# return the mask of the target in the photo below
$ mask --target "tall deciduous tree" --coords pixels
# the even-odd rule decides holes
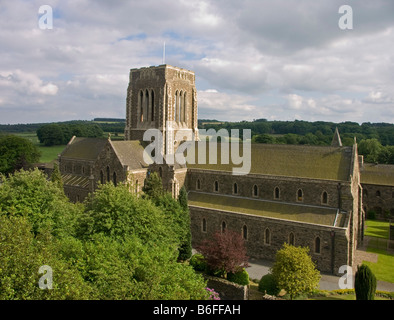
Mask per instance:
[[[0,173],[8,175],[18,170],[23,169],[28,169],[32,167],[32,164],[38,162],[40,158],[40,152],[36,146],[29,140],[24,138],[12,135],[6,136],[0,136]]]

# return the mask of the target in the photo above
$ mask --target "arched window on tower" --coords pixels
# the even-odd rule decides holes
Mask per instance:
[[[144,121],[143,100],[143,93],[144,92],[140,91],[138,104],[139,106],[140,118],[140,122],[143,122]]]
[[[202,221],[202,232],[207,232],[207,223],[205,218],[203,218]]]
[[[182,122],[186,122],[187,114],[187,96],[186,92],[184,92],[183,103],[183,109],[182,116],[183,114],[182,121]]]
[[[150,109],[151,121],[154,121],[155,114],[154,107],[155,103],[154,98],[154,92],[152,89],[151,94],[151,104]]]
[[[200,179],[197,179],[196,188],[198,190],[200,190],[201,186],[201,184]]]
[[[144,114],[144,119],[146,119],[146,121],[149,121],[149,102],[150,98],[149,97],[149,93],[147,89],[145,92]]]
[[[180,91],[179,98],[179,102],[178,106],[179,110],[178,112],[179,112],[178,122],[182,122],[183,116],[183,103],[184,99],[183,95],[183,91]]]
[[[175,122],[178,122],[179,120],[179,110],[178,103],[179,105],[178,95],[178,91],[176,91],[175,94],[175,104],[174,108],[176,109],[174,111],[175,115],[174,113]]]

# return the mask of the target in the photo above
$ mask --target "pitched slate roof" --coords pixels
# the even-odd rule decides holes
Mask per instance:
[[[344,227],[346,220],[346,213],[340,212],[335,208],[288,203],[255,199],[218,194],[211,194],[207,193],[190,191],[188,194],[188,205],[193,206],[245,214],[249,214],[272,218],[282,219],[294,221],[311,223],[315,224],[339,227]]]
[[[251,174],[258,174],[293,177],[343,181],[348,181],[350,177],[350,173],[352,154],[352,147],[312,146],[288,145],[266,144],[251,144]],[[188,162],[187,167],[193,169],[232,171],[234,167],[241,167],[242,165],[233,164],[230,157],[230,164],[221,164],[220,142],[217,151],[218,159],[217,164],[209,164],[209,148],[207,142],[206,151],[206,164],[199,163],[198,158],[198,154],[199,150],[205,151],[200,146],[195,146],[195,164]],[[240,152],[242,155],[242,146],[240,143]]]
[[[98,156],[108,139],[97,138],[93,138],[73,137],[62,153],[61,156],[65,158],[81,159],[88,160],[95,160]]]
[[[122,165],[126,165],[129,166],[129,169],[138,169],[143,168],[149,166],[144,160],[143,154],[144,152],[144,148],[138,140],[133,140],[129,141],[110,141]]]
[[[394,186],[394,165],[393,165],[365,163],[360,167],[361,183],[364,184],[370,184],[379,185]]]

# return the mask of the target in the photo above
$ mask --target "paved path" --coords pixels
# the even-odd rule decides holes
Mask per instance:
[[[250,267],[246,269],[251,279],[255,279],[260,280],[262,276],[269,273],[269,269],[274,262],[266,260],[261,260],[250,258],[249,263]],[[340,276],[336,276],[327,274],[321,274],[320,287],[321,290],[336,290],[340,289],[339,286],[339,282]],[[394,292],[394,284],[381,281],[377,281],[377,290],[385,291]]]

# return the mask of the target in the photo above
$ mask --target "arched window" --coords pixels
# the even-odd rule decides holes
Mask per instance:
[[[196,188],[198,190],[200,190],[201,186],[201,184],[200,179],[197,179]]]
[[[183,113],[182,111],[183,116],[182,118],[182,122],[186,122],[187,114],[187,96],[186,92],[184,92],[183,103]]]
[[[137,194],[139,191],[139,182],[140,181],[136,180],[135,185],[135,193]]]
[[[205,218],[203,218],[202,221],[202,232],[207,232],[207,223]]]
[[[218,181],[215,181],[214,184],[214,191],[217,192],[219,191],[219,186]]]
[[[257,185],[254,185],[253,188],[253,196],[256,197],[258,196],[258,189]]]
[[[321,242],[320,244],[321,240],[320,242],[320,237],[316,237],[315,240],[315,253],[320,254],[320,250],[321,248],[320,249]]]
[[[113,174],[113,182],[114,186],[117,186],[117,176],[115,171]]]
[[[376,197],[381,197],[381,193],[378,189],[376,192]]]
[[[233,192],[234,194],[238,194],[238,188],[237,183],[234,183],[233,188]]]
[[[242,235],[244,240],[247,240],[248,236],[248,232],[247,227],[245,224],[242,229]]]
[[[159,175],[161,179],[162,177],[162,167],[159,167]]]
[[[328,194],[325,190],[322,194],[322,204],[328,204]]]
[[[303,193],[302,189],[298,189],[297,194],[297,201],[302,202],[303,200]]]
[[[293,233],[291,232],[289,235],[289,244],[294,246],[295,242],[295,238]]]
[[[270,245],[270,241],[271,237],[270,230],[267,228],[266,227],[264,234],[264,242],[266,245]]]
[[[106,182],[110,182],[111,181],[110,176],[110,170],[109,166],[107,166],[106,171],[106,177],[107,175],[106,179],[107,178]]]
[[[226,228],[226,222],[224,221],[222,221],[221,228],[222,233],[225,232]]]
[[[102,170],[100,172],[100,183],[103,184],[104,184],[104,174]]]
[[[145,92],[144,109],[144,119],[146,119],[146,121],[149,121],[149,92],[147,89]]]
[[[274,199],[279,199],[280,197],[280,191],[279,187],[275,187],[274,192]]]
[[[144,92],[140,91],[138,104],[139,106],[140,118],[140,122],[143,122],[144,120],[144,115],[143,98],[143,93]]]
[[[154,111],[154,92],[152,89],[151,94],[151,104],[150,109],[151,121],[154,121],[155,112]]]
[[[183,113],[184,109],[183,111],[184,98],[183,93],[181,90],[179,97],[179,116],[178,121],[181,122],[183,121],[183,117],[184,117]]]
[[[179,110],[178,103],[179,105],[178,95],[178,91],[176,91],[175,94],[175,107],[174,105],[175,111],[174,109],[175,113],[175,121],[178,122],[179,120]]]

